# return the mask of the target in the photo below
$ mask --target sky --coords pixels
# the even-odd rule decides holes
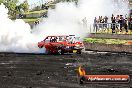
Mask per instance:
[[[30,8],[36,7],[38,5],[42,5],[40,4],[44,3],[48,1],[52,1],[50,0],[27,0],[30,6]],[[23,2],[24,1],[26,0],[19,0],[20,3],[17,4],[19,4]]]
[[[27,0],[29,4],[29,5],[38,4],[42,3],[43,1],[43,3],[47,1],[52,1],[50,0]],[[20,3],[26,0],[19,0]]]

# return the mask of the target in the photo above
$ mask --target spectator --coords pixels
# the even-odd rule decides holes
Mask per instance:
[[[132,16],[130,16],[129,21],[129,28],[132,33]]]
[[[120,17],[118,14],[116,17],[116,22],[119,23]]]
[[[120,15],[119,24],[120,22],[120,32],[122,32],[123,22],[124,24],[123,20],[124,21],[123,15]]]
[[[108,17],[106,15],[104,18],[104,23],[107,23],[108,21]]]
[[[36,26],[38,23],[39,25],[39,20],[38,20],[34,22]]]
[[[115,33],[115,26],[116,20],[114,16],[112,19],[112,33]]]
[[[98,22],[99,24],[99,28],[102,28],[102,25],[99,23],[102,23],[102,16],[99,16]]]
[[[119,31],[120,27],[119,29],[119,24],[120,16],[118,14],[116,17],[116,21],[117,25],[116,23],[116,27]]]
[[[128,31],[128,21],[126,17],[124,20],[124,27],[127,34]]]
[[[104,24],[105,22],[104,27],[107,28],[108,17],[106,15],[104,18]]]
[[[100,16],[100,23],[103,23],[104,21],[102,16]]]
[[[111,23],[112,34],[113,32],[114,27],[113,29],[114,26],[113,23],[114,22],[114,18],[115,18],[113,14],[112,13],[111,21],[112,25]]]
[[[93,24],[94,28],[94,31],[98,32],[97,31],[98,28],[97,25],[98,22],[96,16],[94,19],[94,26]]]
[[[112,13],[111,21],[113,21],[114,17],[114,15]]]
[[[126,14],[125,17],[126,18],[129,16]]]

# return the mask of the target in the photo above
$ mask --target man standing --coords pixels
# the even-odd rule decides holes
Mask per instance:
[[[124,23],[124,18],[122,16],[124,15],[120,15],[120,21],[119,19],[120,27],[120,32],[122,32],[122,28]]]
[[[114,16],[112,19],[112,33],[116,33],[115,32],[116,20]]]
[[[124,20],[124,27],[127,34],[128,32],[128,21],[126,17]]]
[[[118,14],[116,17],[116,24],[117,22],[116,27],[118,30],[119,31],[120,31],[120,27],[119,29],[120,25],[119,23],[120,17]]]
[[[98,27],[97,26],[97,18],[95,16],[94,21],[94,25],[93,23],[94,31],[98,32],[97,31]]]
[[[107,28],[108,17],[106,15],[104,18],[104,23],[105,23],[104,27]]]

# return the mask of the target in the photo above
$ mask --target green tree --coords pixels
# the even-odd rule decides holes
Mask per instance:
[[[4,0],[0,0],[0,4],[3,3]]]
[[[7,7],[9,10],[9,15],[10,13],[13,17],[16,13],[16,6],[17,6],[15,2],[11,1],[7,3]]]
[[[27,0],[24,1],[24,2],[20,4],[21,9],[25,12],[28,12],[29,8],[29,5]]]
[[[14,17],[15,16],[17,11],[16,12],[16,8],[18,1],[19,0],[0,0],[0,5],[2,3],[8,8],[9,12],[8,12],[10,16]]]

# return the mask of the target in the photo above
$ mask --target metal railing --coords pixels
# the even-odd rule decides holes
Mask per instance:
[[[120,29],[120,24],[118,23],[97,23],[92,25],[94,26],[92,28],[90,25],[90,31],[93,30],[91,31],[95,33],[98,32],[100,30],[107,29],[105,30],[110,29],[112,29],[114,27]]]

